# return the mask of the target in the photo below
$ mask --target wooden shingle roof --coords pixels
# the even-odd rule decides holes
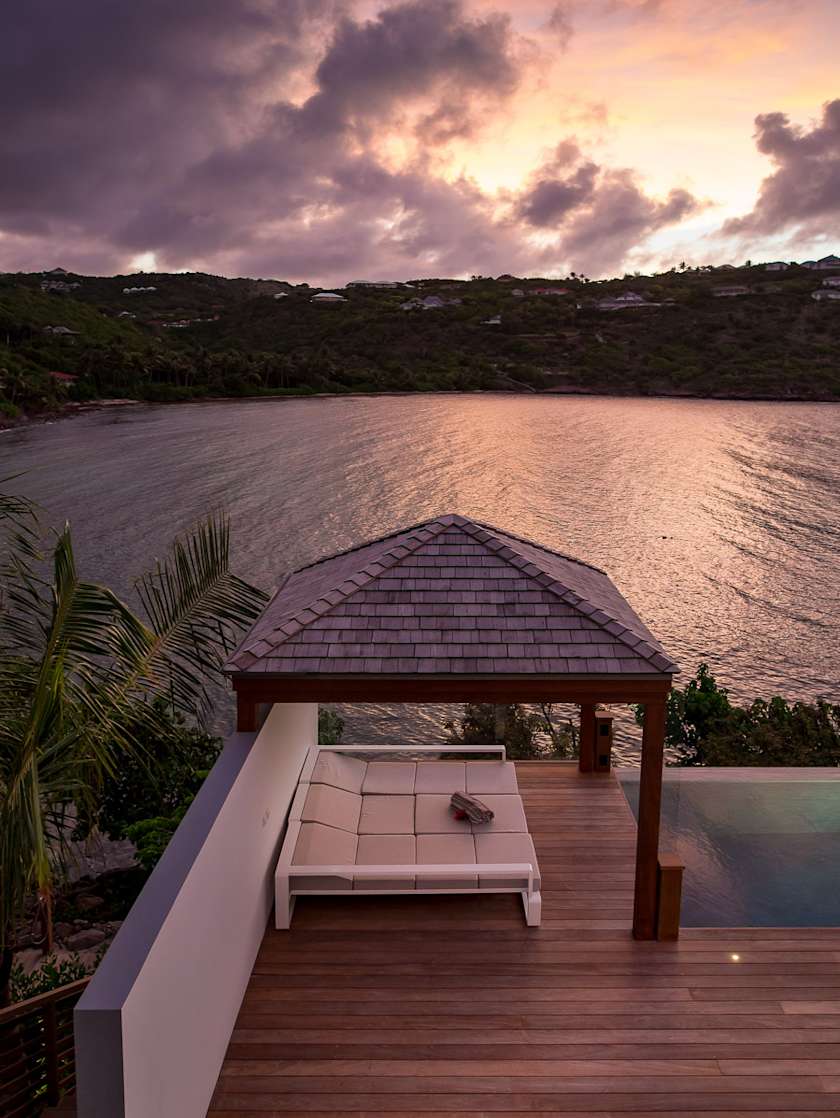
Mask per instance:
[[[230,673],[294,675],[415,674],[466,675],[669,675],[679,670],[604,571],[487,525],[456,515],[444,515],[322,560],[287,575],[260,618],[225,666]]]

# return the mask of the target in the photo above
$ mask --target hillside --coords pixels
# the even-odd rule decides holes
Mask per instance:
[[[840,400],[840,300],[814,298],[832,273],[794,266],[775,272],[761,266],[679,271],[607,281],[490,279],[413,281],[397,287],[349,287],[341,291],[344,302],[311,302],[318,289],[272,281],[221,278],[197,273],[94,277],[37,274],[0,276],[0,410],[9,416],[54,408],[69,396],[78,400],[112,396],[173,400],[215,395],[380,391],[495,390],[822,400]]]

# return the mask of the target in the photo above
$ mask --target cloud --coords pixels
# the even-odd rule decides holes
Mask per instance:
[[[792,227],[799,227],[805,234],[818,235],[825,232],[827,220],[836,223],[840,217],[840,98],[824,104],[821,119],[808,129],[792,124],[787,114],[775,112],[759,115],[756,119],[756,142],[759,151],[770,157],[776,169],[762,181],[755,207],[749,214],[727,221],[721,230],[724,234],[745,237],[776,234]]]
[[[664,200],[648,196],[640,186],[633,171],[626,169],[604,168],[583,156],[575,140],[566,140],[560,144],[546,161],[532,176],[529,184],[516,201],[516,214],[528,224],[556,235],[558,247],[564,259],[572,261],[574,267],[587,273],[602,274],[619,267],[631,249],[662,228],[678,223],[698,210],[699,203],[687,190],[673,189]]]
[[[482,189],[470,171],[468,140],[491,131],[531,74],[529,47],[505,14],[458,0],[402,0],[361,19],[357,0],[146,0],[141,5],[88,0],[81,8],[32,0],[20,9],[0,51],[0,267],[35,268],[57,264],[82,270],[119,271],[141,254],[154,253],[158,266],[336,282],[367,272],[390,276],[508,271],[549,273],[570,266],[594,273],[618,266],[638,240],[688,214],[696,203],[683,191],[659,201],[645,194],[632,172],[602,166],[585,156],[575,140],[564,141],[518,191],[499,196]],[[568,4],[555,5],[550,20],[561,39],[569,33]],[[456,173],[451,161],[452,141],[459,141],[463,169]]]
[[[567,50],[574,32],[573,22],[571,16],[570,3],[566,0],[566,2],[557,3],[553,6],[545,25],[545,30],[553,36],[561,50]]]

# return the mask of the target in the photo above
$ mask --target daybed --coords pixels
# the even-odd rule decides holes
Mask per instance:
[[[275,876],[276,927],[289,928],[297,895],[358,893],[401,894],[520,892],[528,925],[539,926],[541,911],[540,873],[512,763],[506,761],[504,746],[446,746],[447,752],[467,755],[464,761],[380,759],[383,752],[406,754],[406,747],[315,747],[308,752],[295,794]],[[481,824],[458,820],[449,805],[454,791],[472,793],[495,812],[492,822]],[[499,760],[471,760],[469,754],[498,753]],[[440,753],[440,747],[411,748],[411,754]],[[363,759],[372,752],[378,759]]]

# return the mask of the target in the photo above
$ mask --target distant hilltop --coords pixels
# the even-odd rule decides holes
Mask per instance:
[[[325,288],[273,279],[227,278],[200,273],[141,273],[108,277],[86,276],[57,267],[41,273],[0,274],[0,419],[8,422],[94,399],[125,397],[166,402],[206,397],[482,390],[540,393],[593,393],[840,401],[840,257],[830,254],[818,260],[675,268],[666,272],[596,281],[575,273],[560,279],[512,276],[394,280],[375,276]]]

